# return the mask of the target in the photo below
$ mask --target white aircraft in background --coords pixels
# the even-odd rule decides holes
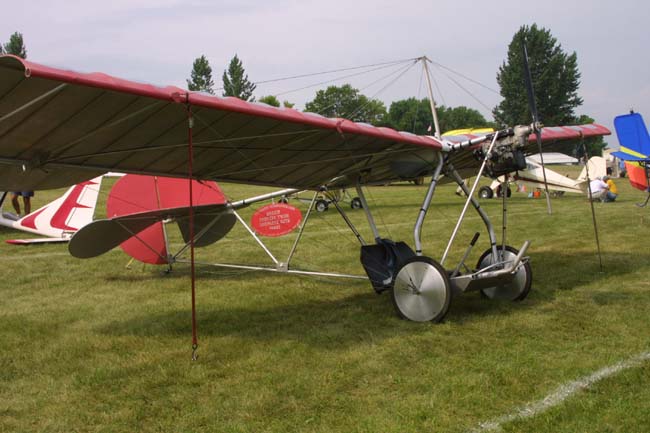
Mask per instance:
[[[606,161],[604,157],[593,156],[588,162],[588,166],[584,167],[578,178],[573,179],[563,175],[546,167],[546,176],[549,190],[555,195],[561,195],[566,192],[582,194],[588,195],[587,171],[591,180],[606,175]],[[511,182],[515,182],[520,188],[524,186],[526,190],[531,191],[544,188],[544,183],[543,170],[541,164],[536,162],[534,156],[526,158],[526,169],[515,172],[508,175]],[[483,186],[479,191],[480,198],[491,198],[495,196],[501,197],[501,184],[504,179],[502,175],[491,183],[490,186]],[[510,197],[511,191],[509,186],[507,193]]]
[[[68,242],[74,233],[84,226],[92,222],[102,178],[101,176],[75,185],[68,189],[63,195],[52,202],[21,218],[13,212],[3,211],[3,205],[9,193],[5,192],[0,195],[0,226],[6,227],[43,236],[45,238],[21,239],[7,240],[7,243],[22,245],[42,243]]]

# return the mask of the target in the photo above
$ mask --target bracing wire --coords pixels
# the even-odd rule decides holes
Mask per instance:
[[[371,103],[378,95],[392,85],[414,66],[415,63],[408,65],[400,70],[392,72],[392,73],[379,79],[360,90],[366,89],[375,84],[391,76],[391,75],[399,73],[395,78],[385,85],[369,98],[367,102],[359,107],[353,112],[348,114],[350,117],[356,114]]]
[[[406,63],[403,61],[399,63],[392,63],[388,65],[381,66],[376,68],[347,75],[331,79],[316,83],[291,90],[277,93],[273,96],[278,96],[296,92],[307,89],[320,86],[326,84],[361,75],[376,71],[386,69],[398,65]]]
[[[305,74],[297,75],[283,78],[258,81],[252,84],[256,85],[289,80],[309,77],[328,74],[332,73],[343,72],[367,68],[373,68],[378,66],[382,66],[398,64],[414,60],[415,59],[403,59],[394,61],[379,63],[354,67],[343,68],[339,69]]]
[[[494,93],[500,96],[500,92],[496,91],[496,90],[473,79],[463,74],[452,69],[432,60],[431,59],[431,63],[439,67],[459,76],[463,78],[468,81],[469,81]]]

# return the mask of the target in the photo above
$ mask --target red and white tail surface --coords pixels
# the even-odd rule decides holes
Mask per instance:
[[[115,224],[96,221],[98,236],[92,237],[94,227],[87,227],[87,233],[75,240],[75,245],[70,246],[72,254],[79,257],[93,256],[106,251],[119,244],[124,252],[139,261],[152,264],[167,264],[167,247],[162,215],[174,216],[185,240],[189,241],[186,216],[189,211],[189,184],[186,179],[128,174],[117,181],[112,188],[107,200],[107,215]],[[197,233],[210,224],[217,214],[225,212],[226,197],[215,182],[204,182],[192,181],[193,189],[193,203],[197,207],[194,221]],[[223,223],[216,226],[194,245],[201,246],[214,242],[226,234],[234,223],[234,216],[228,214]],[[83,240],[94,245],[80,245]],[[217,205],[213,207],[202,207],[202,205]]]
[[[102,178],[101,176],[75,185],[68,189],[63,195],[52,202],[17,220],[0,216],[0,225],[47,237],[42,239],[7,240],[8,243],[23,245],[33,243],[58,242],[67,241],[77,231],[84,226],[92,222],[98,198]]]

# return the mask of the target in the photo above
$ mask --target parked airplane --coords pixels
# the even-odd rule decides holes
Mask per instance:
[[[584,194],[588,196],[588,189],[587,174],[589,174],[589,179],[594,179],[598,177],[602,177],[606,175],[606,161],[603,157],[593,156],[588,163],[588,167],[584,167],[579,176],[575,179],[570,178],[546,167],[546,177],[549,190],[556,195],[560,195],[566,192]],[[542,171],[542,165],[530,157],[526,157],[526,168],[513,173],[508,174],[509,183],[513,182],[519,187],[523,186],[529,191],[544,188],[544,179]],[[483,198],[501,197],[501,185],[504,181],[504,176],[500,176],[491,183],[490,186],[484,186],[479,189],[479,196]],[[512,193],[509,185],[507,191],[508,196]]]
[[[533,279],[527,256],[528,240],[518,250],[499,241],[488,216],[474,197],[478,184],[466,187],[462,180],[470,175],[496,177],[525,168],[525,155],[545,142],[610,134],[605,127],[598,125],[541,128],[534,109],[534,123],[485,134],[467,134],[448,139],[414,134],[262,104],[192,92],[174,87],[156,87],[99,74],[86,74],[48,67],[10,56],[0,57],[0,182],[0,187],[11,190],[53,188],[109,171],[212,180],[290,188],[266,195],[267,199],[306,189],[327,194],[342,188],[356,188],[374,240],[366,241],[339,205],[337,209],[361,245],[361,263],[375,291],[390,291],[398,315],[414,321],[439,321],[446,315],[453,292],[481,291],[489,298],[520,300],[528,294]],[[195,206],[192,192],[186,207],[150,210],[129,218],[118,217],[89,224],[74,236],[69,246],[74,255],[92,256],[101,242],[89,241],[88,233],[102,234],[98,227],[119,227],[133,235],[162,219],[173,218],[186,225],[192,275],[194,267],[194,244],[202,242],[201,233],[226,232],[235,210],[250,204],[250,200]],[[425,176],[432,176],[414,226],[414,250],[406,244],[381,237],[362,187]],[[468,197],[440,260],[424,256],[420,233],[437,185],[442,181],[453,181],[462,186]],[[486,227],[490,243],[474,268],[464,265],[478,234],[457,266],[443,267],[469,205],[477,211]],[[287,261],[279,261],[270,268],[276,272],[300,272]]]
[[[41,243],[68,242],[75,232],[92,221],[98,197],[98,193],[101,185],[102,177],[100,176],[91,180],[79,183],[68,189],[63,195],[52,202],[21,218],[14,213],[2,210],[6,198],[9,194],[5,192],[1,194],[0,203],[0,225],[25,232],[45,236],[44,238],[38,238],[7,240],[6,243],[23,245]]]

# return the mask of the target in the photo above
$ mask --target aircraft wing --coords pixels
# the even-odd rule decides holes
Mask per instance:
[[[588,124],[584,125],[542,127],[542,139],[544,152],[561,150],[566,148],[567,142],[579,140],[583,137],[586,138],[598,136],[610,135],[612,133],[605,127],[598,124]],[[468,170],[477,170],[480,164],[471,152],[465,152],[452,155],[451,161],[456,168],[469,174]],[[479,134],[466,134],[443,136],[443,138],[451,142],[455,143],[473,139],[486,134],[483,133]],[[528,143],[524,149],[524,153],[527,155],[538,153],[536,134],[530,134],[528,138]],[[478,148],[480,144],[470,148],[470,150]]]
[[[188,175],[189,110],[193,116],[193,177],[200,179],[315,190],[325,183],[345,187],[361,182],[365,184],[381,183],[418,177],[432,171],[436,152],[445,145],[431,136],[421,136],[342,119],[332,119],[287,108],[277,108],[227,97],[223,98],[173,87],[160,87],[125,80],[99,73],[82,73],[44,66],[11,56],[1,56],[0,61],[0,189],[15,190],[48,189],[76,183],[107,171],[183,177]],[[470,152],[460,152],[453,157],[459,169],[477,166]],[[544,128],[544,138],[552,140],[563,138],[567,132],[574,138],[578,131]],[[605,128],[595,125],[581,128],[588,132],[610,133]]]
[[[442,147],[436,139],[369,125],[245,101],[229,97],[219,97],[172,87],[159,87],[124,80],[98,73],[87,74],[52,68],[4,55],[0,60],[0,164],[5,165],[0,172],[0,189],[46,189],[74,183],[80,178],[92,177],[88,170],[102,173],[110,171],[186,177],[188,170],[188,106],[193,115],[194,178],[202,179],[312,189],[335,177],[350,175],[352,184],[362,172],[368,182],[396,179],[389,164],[403,155],[422,149],[431,155],[427,159],[433,160],[433,151]]]

